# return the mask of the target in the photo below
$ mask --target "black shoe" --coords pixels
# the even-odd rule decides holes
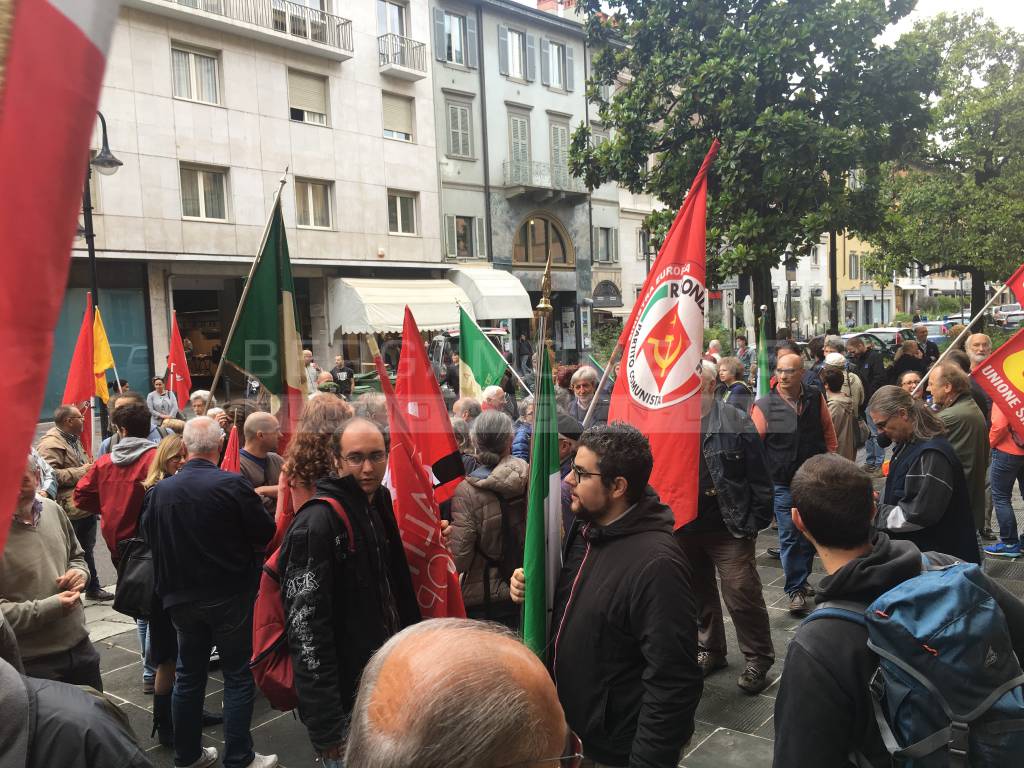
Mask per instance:
[[[706,677],[715,671],[727,666],[727,661],[724,655],[714,653],[703,647],[698,647],[697,660],[700,668],[704,677]]]
[[[808,613],[809,609],[805,589],[799,589],[790,596],[790,602],[788,607],[789,613],[800,615]]]
[[[205,727],[213,726],[222,724],[224,720],[222,715],[209,712],[204,709],[202,713],[202,726]]]
[[[143,691],[144,695],[154,695],[155,691],[155,684],[154,680],[144,679],[143,684]]]
[[[806,583],[803,589],[806,597],[814,597],[816,594],[816,590],[809,584],[811,583]]]
[[[109,601],[114,598],[114,594],[107,591],[101,588],[97,588],[97,589],[85,592],[85,597],[90,600],[95,601]]]
[[[220,655],[217,646],[212,646],[209,662],[209,665],[212,669],[220,664]]]
[[[759,693],[768,687],[769,682],[767,676],[768,669],[764,669],[752,662],[748,662],[746,667],[737,680],[737,684],[743,691],[753,695]]]
[[[981,538],[985,541],[991,542],[996,541],[998,537],[991,528],[986,527],[981,534]]]
[[[781,550],[778,548],[768,547],[766,551],[767,555],[772,558],[781,560]]]

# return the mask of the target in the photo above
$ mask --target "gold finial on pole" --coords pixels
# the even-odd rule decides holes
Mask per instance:
[[[536,308],[536,312],[546,315],[550,314],[553,308],[550,301],[551,287],[551,270],[552,264],[550,252],[542,278],[541,288],[542,296]]]

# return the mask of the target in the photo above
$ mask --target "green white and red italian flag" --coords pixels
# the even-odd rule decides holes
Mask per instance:
[[[557,412],[549,355],[541,353],[536,393],[534,427],[531,450],[529,492],[524,559],[524,572],[526,579],[526,594],[522,621],[524,643],[543,660],[545,659],[554,591],[561,567],[561,479],[558,449]],[[543,340],[536,347],[544,350]]]
[[[481,399],[483,389],[489,386],[499,384],[505,373],[508,363],[494,345],[484,334],[464,308],[460,307],[459,372],[460,396]]]
[[[232,327],[224,354],[225,360],[259,381],[271,394],[271,411],[275,411],[285,437],[292,434],[299,418],[308,388],[302,365],[302,352],[295,301],[295,292],[279,194],[275,200],[266,231],[263,245],[247,281],[242,303]]]

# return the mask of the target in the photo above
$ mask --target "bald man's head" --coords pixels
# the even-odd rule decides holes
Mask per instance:
[[[353,713],[345,764],[374,768],[489,768],[512,764],[533,765],[536,761],[561,755],[568,731],[551,677],[536,656],[503,627],[483,622],[453,619],[438,619],[418,623],[395,636],[376,653],[365,669]]]
[[[266,412],[258,411],[249,415],[245,420],[243,430],[246,450],[261,456],[267,452],[273,452],[277,451],[281,435],[279,423],[276,417]]]

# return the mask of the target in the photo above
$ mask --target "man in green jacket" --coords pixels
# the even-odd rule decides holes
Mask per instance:
[[[985,509],[985,488],[991,450],[988,441],[988,428],[983,414],[971,396],[969,379],[959,366],[951,362],[941,362],[932,368],[929,377],[929,389],[935,402],[940,409],[938,415],[946,429],[946,435],[962,465],[970,499],[971,511],[976,527],[980,534],[984,527]]]

